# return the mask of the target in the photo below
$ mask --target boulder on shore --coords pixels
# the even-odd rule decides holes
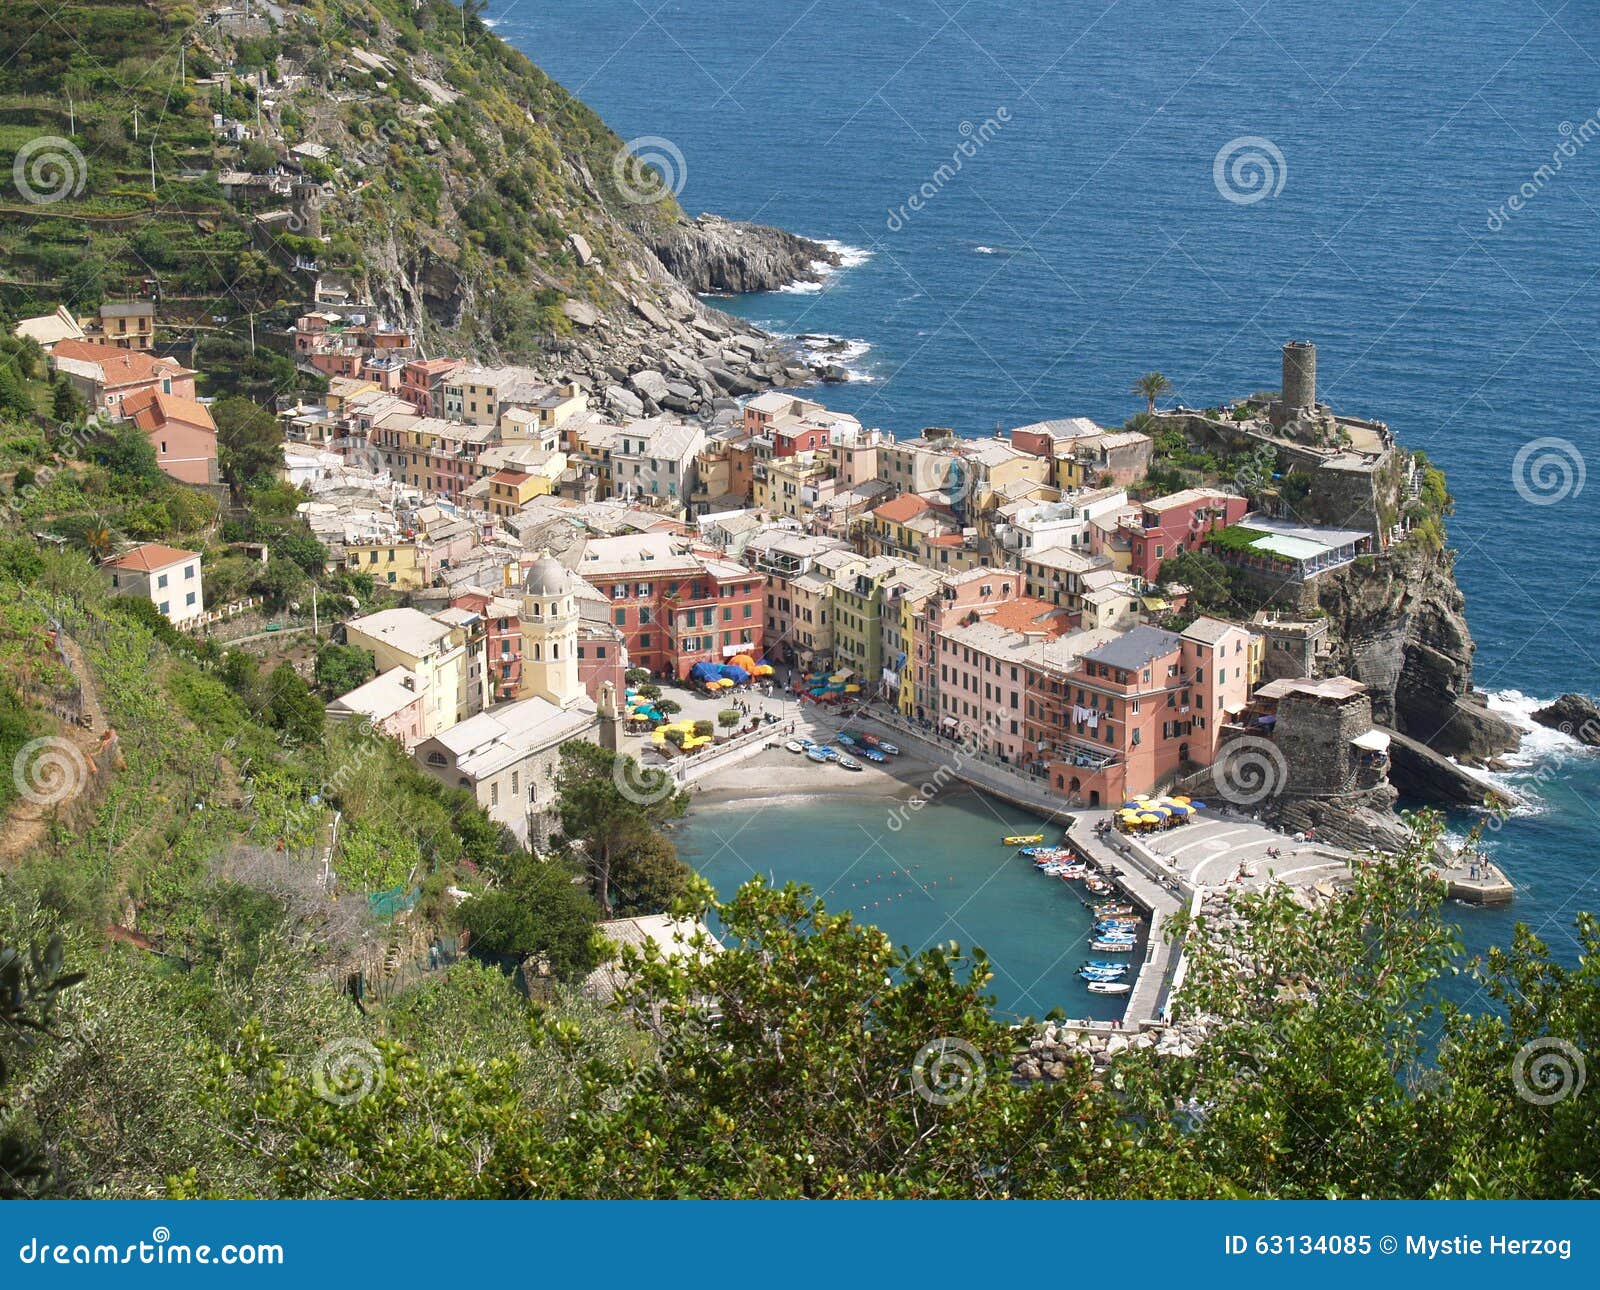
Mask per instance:
[[[1600,747],[1600,708],[1588,697],[1574,693],[1566,693],[1549,705],[1532,713],[1532,719],[1540,724],[1570,735],[1588,747]]]

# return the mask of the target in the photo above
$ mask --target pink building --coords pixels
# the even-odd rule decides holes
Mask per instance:
[[[93,412],[121,419],[123,401],[147,390],[193,400],[195,396],[195,372],[184,367],[175,360],[121,347],[68,339],[57,343],[51,352],[52,365],[65,375]]]
[[[1092,806],[1111,806],[1134,794],[1147,793],[1184,767],[1203,767],[1213,761],[1221,729],[1230,714],[1244,710],[1249,690],[1249,630],[1213,619],[1200,618],[1182,634],[1142,625],[1055,667],[1042,666],[1033,678],[1027,704],[1029,742],[1045,754],[1052,788],[1067,801]]]
[[[208,409],[194,400],[147,388],[125,398],[121,405],[122,414],[129,419],[149,438],[162,471],[174,479],[193,484],[213,484],[218,482],[218,438],[216,425]]]
[[[630,662],[622,633],[603,623],[594,623],[586,619],[580,622],[577,648],[579,678],[590,698],[598,703],[603,684],[610,682],[620,706],[625,690],[625,674]]]
[[[937,642],[939,713],[941,727],[971,732],[981,750],[1018,766],[1034,760],[1025,718],[1034,646],[1057,638],[1071,627],[1070,616],[1043,601],[1020,596],[997,606],[965,614],[963,624],[941,630]]]
[[[401,372],[399,396],[412,405],[421,415],[438,417],[443,415],[444,407],[443,387],[446,379],[465,364],[461,359],[414,359],[404,364]]]
[[[1163,561],[1183,550],[1195,551],[1210,534],[1241,519],[1250,506],[1246,498],[1209,488],[1193,488],[1143,503],[1137,516],[1123,521],[1120,527],[1131,548],[1131,572],[1151,580],[1158,578]]]
[[[937,639],[941,630],[954,627],[985,609],[992,609],[1022,594],[1023,576],[1020,571],[980,568],[947,577],[944,587],[930,599],[913,621],[910,665],[912,672],[914,710],[909,714],[921,720],[937,721],[941,715],[939,704],[939,665]]]
[[[480,615],[485,625],[485,662],[491,689],[492,701],[499,702],[515,698],[521,681],[522,661],[522,637],[518,602],[477,589],[452,597],[450,607],[464,609]]]

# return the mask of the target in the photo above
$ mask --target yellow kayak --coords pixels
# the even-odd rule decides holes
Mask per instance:
[[[1003,845],[1014,846],[1033,844],[1043,842],[1043,834],[1033,834],[1031,835],[1013,835],[1002,838]]]

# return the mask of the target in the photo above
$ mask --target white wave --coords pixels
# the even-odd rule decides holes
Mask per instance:
[[[790,337],[809,361],[843,368],[850,383],[870,382],[876,379],[871,370],[856,365],[873,349],[869,341],[858,338],[847,338],[829,333],[806,333]]]
[[[1551,759],[1562,760],[1585,751],[1585,746],[1572,735],[1533,721],[1533,712],[1547,705],[1551,701],[1527,695],[1515,688],[1490,692],[1486,696],[1489,709],[1510,721],[1524,731],[1518,748],[1503,759],[1511,766],[1520,769]]]
[[[817,276],[815,281],[792,282],[776,288],[778,292],[788,294],[816,294],[828,288],[833,278],[843,270],[859,266],[872,256],[872,251],[850,246],[835,239],[819,239],[820,243],[838,256],[838,263],[822,260],[814,260],[808,265],[809,271]]]
[[[851,246],[835,239],[820,239],[820,243],[839,257],[839,265],[826,267],[835,271],[861,266],[875,254],[870,250]]]

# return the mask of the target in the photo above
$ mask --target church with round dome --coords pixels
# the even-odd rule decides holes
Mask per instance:
[[[520,619],[522,634],[522,668],[517,698],[538,697],[565,709],[584,695],[578,664],[579,613],[574,577],[551,555],[545,554],[529,567],[522,580],[520,600]]]

